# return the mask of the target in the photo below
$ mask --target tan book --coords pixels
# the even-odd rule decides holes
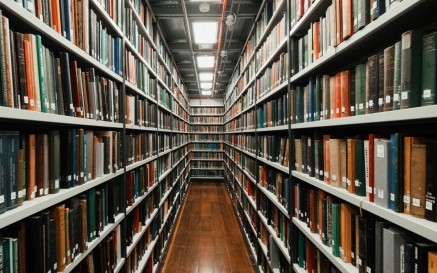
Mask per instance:
[[[51,214],[50,212],[50,217],[55,220],[55,224],[56,228],[55,232],[56,234],[56,247],[57,267],[57,272],[61,272],[65,269],[66,265],[66,256],[65,233],[65,225],[64,214],[65,206],[63,205],[58,205],[52,209]]]
[[[352,241],[353,232],[352,228],[352,217],[355,217],[356,212],[353,207],[345,203],[341,203],[341,207],[340,208],[341,212],[340,235],[341,233],[340,240],[340,247],[341,259],[346,263],[351,263]]]
[[[345,139],[341,139],[340,142],[340,176],[341,182],[340,180],[341,186],[342,188],[347,189],[347,143]]]
[[[354,186],[355,176],[355,139],[351,138],[352,139],[347,139],[347,188],[348,192],[353,193],[355,192]]]
[[[79,212],[80,223],[79,230],[79,244],[80,252],[82,253],[87,250],[88,233],[87,230],[87,204],[86,199],[80,199],[79,202],[79,208],[78,206]]]
[[[29,200],[34,199],[36,196],[36,135],[34,134],[30,134],[28,135],[28,139],[27,162],[27,173],[26,194],[26,199]]]
[[[411,214],[418,217],[423,218],[425,217],[425,210],[426,188],[426,140],[422,138],[417,138],[412,138],[411,153]]]
[[[432,251],[428,252],[428,273],[437,273],[437,252],[435,251]]]
[[[284,166],[288,167],[289,165],[289,142],[288,137],[285,142],[285,151],[284,155],[283,166]]]
[[[330,177],[331,185],[335,187],[341,187],[341,173],[340,169],[341,165],[340,144],[340,139],[330,139],[329,142],[329,149],[330,171]]]
[[[301,140],[300,138],[296,138],[295,141],[295,167],[297,172],[302,172],[302,147]]]

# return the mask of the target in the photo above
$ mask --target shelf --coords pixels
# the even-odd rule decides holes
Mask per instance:
[[[258,238],[258,242],[263,253],[266,258],[267,261],[270,269],[274,272],[272,273],[279,273],[279,269],[274,269],[272,268],[270,258],[268,257],[268,253],[267,246],[261,241],[262,240]]]
[[[207,177],[195,176],[191,176],[190,179],[198,179],[213,180],[221,180],[225,178],[223,177]]]
[[[135,247],[143,236],[146,231],[155,217],[158,213],[158,209],[155,208],[153,212],[151,213],[150,218],[146,220],[146,224],[143,226],[141,226],[141,231],[133,236],[132,243],[131,245],[127,246],[126,256],[129,257]]]
[[[117,36],[123,36],[123,34],[120,28],[113,20],[103,8],[100,3],[96,0],[90,0],[89,2],[94,6],[101,18],[102,17],[107,25],[108,23],[112,29],[113,30],[119,35]]]
[[[160,175],[158,181],[159,183],[163,181],[171,172],[173,169],[172,167],[170,168],[164,172],[164,173]]]
[[[224,170],[224,168],[204,168],[194,167],[190,167],[191,170],[202,170],[213,171],[217,171]]]
[[[353,47],[360,45],[364,40],[368,40],[371,35],[377,36],[375,35],[381,34],[377,37],[384,35],[384,27],[415,7],[421,3],[426,2],[423,0],[405,0],[388,10],[374,21],[365,26],[364,28],[355,33],[349,38],[327,53],[323,53],[323,56],[300,71],[290,78],[290,82],[294,82],[301,81],[314,73],[314,70],[318,69],[323,65],[327,65],[328,62],[335,61],[332,59],[337,59],[338,55],[352,52]]]
[[[61,189],[57,194],[51,194],[33,199],[28,201],[24,201],[22,206],[18,206],[18,207],[11,210],[7,211],[0,215],[0,229],[19,221],[39,212],[49,208],[59,203],[67,200],[79,194],[113,179],[118,176],[122,174],[125,170],[121,169],[114,173],[102,176],[97,178],[82,185],[79,185],[73,188],[67,189]]]
[[[143,97],[152,102],[156,104],[158,104],[157,103],[156,99],[155,99],[150,96],[146,94],[141,90],[135,86],[131,83],[126,80],[124,85],[136,94]]]
[[[298,264],[294,263],[293,266],[294,272],[297,273],[308,273],[307,270],[306,270],[302,268],[300,268]]]
[[[139,262],[137,269],[135,272],[135,273],[139,273],[143,272],[144,269],[148,260],[153,251],[155,246],[156,246],[158,237],[157,237],[152,241],[151,241],[146,250],[144,254]]]
[[[219,132],[215,131],[211,132],[196,132],[192,131],[187,133],[194,134],[225,134],[225,132]]]
[[[258,160],[262,162],[267,164],[268,165],[277,169],[287,174],[289,173],[289,168],[283,166],[278,163],[274,162],[272,162],[264,158],[258,157],[257,158]]]
[[[280,53],[284,51],[284,46],[286,50],[287,40],[287,39],[288,38],[284,37],[272,54],[265,60],[263,65],[256,71],[255,78],[259,78],[263,73],[280,55]],[[284,2],[285,2],[285,0],[281,1]]]
[[[134,7],[132,5],[131,0],[126,0],[125,3],[125,8],[129,8],[132,12],[134,19],[137,23],[138,29],[145,35],[140,35],[143,36],[148,40],[148,42],[156,52],[158,56],[158,49],[155,44],[153,40],[148,31],[144,25],[141,18],[138,14]]]
[[[285,257],[287,260],[289,264],[290,262],[290,257],[287,249],[284,244],[276,235],[276,233],[273,228],[269,225],[268,226],[267,219],[260,213],[262,212],[258,211],[259,218],[261,219],[263,223],[266,227],[269,230],[270,234],[274,240]]]
[[[116,268],[114,269],[114,273],[119,273],[123,267],[123,266],[125,262],[125,258],[121,258],[118,262]]]
[[[261,184],[257,184],[257,187],[262,191],[265,196],[267,196],[270,201],[273,202],[276,207],[289,219],[290,219],[290,216],[287,210],[278,200],[276,196],[265,188],[261,186],[259,185]]]
[[[241,111],[241,115],[242,115],[247,112],[251,110],[251,109],[255,107],[255,102],[252,102],[251,104],[247,106],[244,110]]]
[[[199,140],[201,141],[197,140],[193,140],[195,141],[189,141],[192,143],[204,143],[217,144],[221,144],[225,142],[223,141],[212,141],[204,140],[206,141]]]
[[[245,129],[247,130],[242,130],[241,133],[255,133],[256,131],[256,129]]]
[[[220,117],[224,115],[225,114],[212,114],[206,113],[200,114],[196,113],[198,114],[190,114],[190,116],[205,116]]]
[[[105,121],[100,121],[92,119],[80,118],[74,117],[41,112],[5,107],[0,107],[0,119],[6,119],[12,121],[23,121],[28,123],[33,122],[43,123],[47,124],[66,125],[70,125],[75,127],[82,126],[103,128],[114,129],[123,129],[123,123],[117,123]]]
[[[173,131],[171,129],[158,128],[159,131],[157,132],[170,133]]]
[[[158,128],[154,127],[145,127],[137,125],[131,124],[127,124],[125,125],[127,130],[131,130],[144,131],[157,132]]]
[[[278,94],[279,93],[286,87],[287,87],[287,81],[285,81],[278,86],[272,90],[268,92],[263,93],[259,96],[261,97],[257,99],[256,104],[258,105],[267,100],[273,96]]]
[[[153,77],[153,78],[157,78],[157,75],[155,71],[150,65],[144,58],[127,37],[124,37],[124,41],[129,50],[132,53],[145,65],[147,69]]]
[[[263,128],[259,128],[255,131],[260,132],[265,132],[282,131],[288,131],[288,125],[282,125],[280,126],[276,126]]]
[[[76,57],[70,59],[76,59],[86,62],[105,74],[119,83],[122,83],[123,81],[122,77],[114,72],[109,68],[104,65],[87,53],[64,37],[42,21],[14,1],[12,0],[3,0],[0,2],[0,6],[15,16],[21,21],[35,29],[39,33],[46,38],[50,39],[51,42],[59,46],[64,50],[72,54]]]
[[[98,237],[91,242],[87,242],[87,250],[75,257],[74,261],[66,267],[62,273],[69,273],[73,271],[81,262],[84,258],[88,256],[96,246],[103,242],[103,241],[110,233],[115,228],[119,225],[124,218],[124,214],[120,213],[115,217],[115,219],[114,223],[108,224],[103,230]]]
[[[315,0],[311,5],[305,13],[295,24],[291,29],[290,34],[290,36],[300,36],[305,33],[306,35],[308,32],[308,30],[311,23],[319,20],[322,14],[323,13],[319,10],[325,11],[327,6],[332,2],[325,0]],[[290,25],[293,25],[293,21],[292,24]]]
[[[191,150],[191,152],[212,152],[219,153],[223,153],[223,150],[217,150],[219,151],[215,150]]]
[[[192,158],[191,161],[224,161],[224,159],[210,159],[196,158]]]
[[[426,120],[437,119],[437,105],[432,105],[430,106],[425,106],[421,107],[398,110],[355,116],[333,119],[303,123],[293,124],[291,126],[292,130],[313,128],[342,126],[357,125],[366,125],[373,126],[379,123],[390,123],[388,122],[399,123],[405,121],[413,121],[426,122]]]
[[[234,146],[233,145],[229,143],[224,143],[229,146],[230,146],[230,147],[235,149],[255,159],[258,157],[253,153],[251,153],[238,147]]]
[[[362,202],[366,199],[365,197],[361,197],[357,195],[349,193],[346,189],[331,186],[320,180],[310,176],[296,171],[292,171],[292,176],[306,182],[307,183],[332,195],[333,195],[345,201],[358,207],[361,207]]]
[[[222,123],[190,123],[190,125],[197,126],[221,126],[224,124]]]
[[[155,156],[150,157],[144,160],[137,162],[134,163],[127,166],[126,168],[126,172],[130,171],[134,169],[150,162],[158,158],[159,157],[155,155]]]
[[[311,241],[340,271],[344,273],[357,273],[359,272],[357,268],[351,264],[349,263],[344,263],[340,258],[332,256],[332,247],[329,247],[325,245],[321,242],[319,234],[315,233],[311,233],[309,229],[306,225],[307,224],[298,220],[293,217],[292,221],[305,235]]]

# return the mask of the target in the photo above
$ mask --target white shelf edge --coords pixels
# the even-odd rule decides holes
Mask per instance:
[[[281,126],[276,126],[261,128],[257,128],[256,131],[259,132],[265,132],[282,131],[288,131],[288,125],[279,125]]]
[[[158,156],[156,155],[151,157],[150,157],[144,160],[137,162],[134,163],[127,166],[126,167],[126,172],[130,171],[134,169],[150,162],[158,158]]]
[[[103,8],[100,3],[99,4],[97,0],[91,0],[90,3],[99,11],[100,15],[100,16],[104,17],[105,20],[111,27],[119,36],[123,36],[123,34],[120,28],[109,15]]]
[[[270,201],[274,203],[277,208],[289,219],[290,219],[290,215],[289,215],[287,210],[286,209],[277,199],[276,195],[275,195],[259,184],[257,184],[258,187]]]
[[[158,213],[158,209],[155,208],[153,212],[150,216],[150,218],[146,220],[146,224],[143,226],[141,226],[141,230],[140,232],[135,234],[132,240],[132,244],[128,246],[127,245],[126,256],[129,257],[133,250],[145,233],[153,220]]]
[[[281,171],[287,174],[289,173],[289,168],[281,165],[279,163],[273,162],[261,157],[257,157],[258,160],[272,167],[276,168],[276,169]]]
[[[126,212],[125,214],[127,215],[131,213],[135,207],[137,207],[153,190],[157,187],[159,183],[154,183],[142,196],[136,199],[132,206],[127,207]]]
[[[277,236],[273,228],[268,224],[267,220],[262,214],[260,211],[256,211],[258,212],[259,219],[260,218],[265,226],[268,230],[270,234],[273,238],[279,248],[286,259],[287,259],[288,263],[291,263],[290,254],[289,256],[288,249],[285,247],[284,242],[282,242]]]

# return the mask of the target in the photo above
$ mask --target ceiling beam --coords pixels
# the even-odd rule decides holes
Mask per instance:
[[[187,14],[189,19],[193,19],[204,18],[220,20],[221,16],[222,5],[210,5],[210,10],[208,13],[204,13],[200,12],[198,3],[195,5],[186,5]],[[159,19],[172,19],[176,17],[185,17],[181,10],[180,6],[155,4],[152,5],[155,16]],[[254,19],[259,9],[259,5],[241,5],[239,14],[237,18],[244,19]],[[227,12],[229,14],[229,6]]]

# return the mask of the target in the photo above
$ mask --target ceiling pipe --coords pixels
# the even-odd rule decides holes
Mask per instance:
[[[224,21],[225,16],[226,12],[227,4],[227,0],[223,0],[222,16],[221,17],[220,29],[218,43],[217,53],[215,67],[214,74],[213,87],[212,91],[214,91],[216,87],[215,87],[217,79],[218,69],[220,55],[222,38],[223,35]]]
[[[190,50],[190,54],[192,58],[192,62],[194,67],[194,72],[196,76],[197,86],[198,84],[199,95],[201,95],[200,83],[197,68],[196,60],[193,47],[191,36],[190,26],[189,23],[187,11],[186,7],[185,0],[180,0],[183,12],[184,22],[187,38]]]

